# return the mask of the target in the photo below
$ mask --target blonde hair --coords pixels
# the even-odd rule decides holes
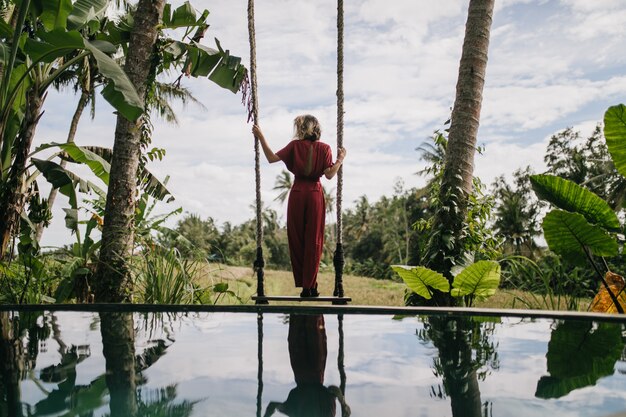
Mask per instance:
[[[294,120],[294,138],[303,140],[316,141],[320,139],[321,135],[321,127],[318,120],[314,116],[310,115],[299,115]]]

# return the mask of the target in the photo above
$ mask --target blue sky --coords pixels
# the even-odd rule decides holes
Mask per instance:
[[[478,143],[486,145],[485,154],[476,158],[476,174],[489,184],[497,175],[510,175],[515,169],[528,165],[541,172],[547,140],[552,133],[572,125],[587,134],[602,117],[607,106],[623,102],[626,91],[625,57],[626,33],[626,2],[619,0],[496,0]],[[359,196],[366,195],[371,201],[393,193],[394,184],[401,179],[406,188],[423,185],[425,180],[412,174],[423,167],[415,149],[447,120],[453,101],[467,11],[467,1],[360,0],[345,2],[345,145],[348,150],[344,178],[344,207],[348,209]],[[161,177],[168,175],[176,201],[160,211],[182,206],[185,210],[223,222],[239,223],[254,216],[254,165],[253,142],[240,97],[219,88],[207,80],[185,79],[184,83],[207,108],[179,108],[179,126],[156,121],[153,144],[168,150],[164,161],[153,163],[150,169]],[[275,151],[292,138],[292,120],[297,115],[310,112],[320,119],[323,130],[322,139],[335,147],[336,28],[334,0],[258,0],[256,6],[257,20],[257,55],[261,125]],[[213,38],[218,37],[223,46],[249,63],[245,0],[192,1],[197,9],[209,8],[211,25],[204,43],[213,47]],[[70,92],[50,94],[37,136],[38,143],[64,140],[77,97]],[[77,135],[77,143],[112,146],[115,121],[110,107],[100,98],[95,121],[83,117]],[[274,180],[283,167],[262,163],[262,191],[265,202],[284,216],[285,208],[275,202]],[[44,245],[58,245],[69,241],[58,207],[52,228],[44,234]],[[334,181],[324,186],[335,189]]]

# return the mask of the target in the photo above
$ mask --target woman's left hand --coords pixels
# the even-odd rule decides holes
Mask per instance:
[[[261,129],[258,125],[254,124],[252,128],[252,132],[255,138],[256,138],[260,139],[264,137]]]

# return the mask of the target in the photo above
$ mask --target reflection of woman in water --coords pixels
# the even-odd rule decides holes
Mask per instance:
[[[327,353],[327,347],[324,320],[323,315],[296,315],[290,314],[288,343],[291,364],[297,386],[291,390],[286,401],[282,402],[270,402],[264,415],[266,417],[270,416],[277,410],[291,417],[330,417],[336,415],[336,403],[335,399],[339,400],[343,417],[350,416],[350,407],[346,404],[341,390],[336,386],[325,387],[323,383]]]

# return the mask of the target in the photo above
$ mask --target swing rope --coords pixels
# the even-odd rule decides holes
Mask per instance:
[[[262,215],[261,184],[260,157],[260,142],[256,137],[254,142],[255,156],[255,175],[256,197],[256,243],[257,247],[256,254],[256,259],[253,265],[257,275],[257,297],[264,297],[264,270],[265,262],[263,256],[262,244],[263,240]],[[248,0],[248,25],[250,53],[251,112],[253,123],[258,124],[259,120],[258,113],[258,105],[257,82],[255,28],[254,9],[254,0]],[[268,304],[267,300],[256,300],[255,304]]]
[[[337,149],[343,147],[344,107],[343,72],[344,15],[343,0],[338,0],[337,5],[337,110]],[[343,182],[343,164],[337,174],[337,184],[336,207],[337,218],[336,229],[336,248],[333,259],[335,271],[335,286],[333,295],[337,297],[344,297],[343,282],[344,253],[343,249],[342,206]]]
[[[258,363],[257,376],[258,385],[257,396],[257,417],[261,417],[262,413],[262,405],[263,383],[263,313],[259,312],[257,316],[257,359]]]
[[[256,240],[257,248],[254,266],[257,276],[257,293],[255,298],[255,304],[269,304],[264,291],[264,268],[265,264],[262,247],[263,237],[260,165],[260,142],[255,137],[255,163],[256,197]],[[344,107],[343,76],[343,65],[344,9],[342,0],[338,0],[337,7],[337,92],[337,148],[343,147]],[[343,177],[343,166],[341,166],[337,174],[337,188],[336,205],[337,217],[336,236],[337,242],[333,260],[335,271],[335,284],[333,294],[336,297],[344,298],[343,280],[344,256],[343,246],[342,209]],[[254,123],[258,124],[258,104],[255,31],[254,0],[248,0],[248,24],[250,55],[250,116]],[[345,304],[345,300],[332,303]]]

